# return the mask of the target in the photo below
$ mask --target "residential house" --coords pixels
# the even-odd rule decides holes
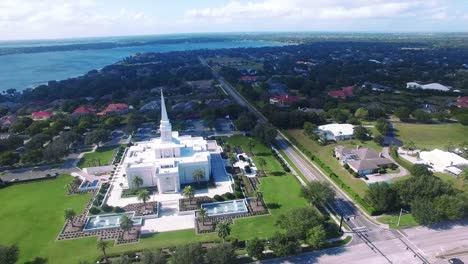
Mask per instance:
[[[32,116],[32,119],[36,121],[41,120],[46,120],[53,116],[54,113],[49,111],[39,111],[37,112],[33,112],[31,116]]]
[[[256,77],[258,76],[254,76],[244,75],[245,76],[241,76],[239,80],[243,82],[247,82],[251,83],[252,82],[256,82],[258,78]]]
[[[387,158],[383,157],[382,153],[378,153],[372,149],[364,147],[362,148],[358,146],[355,149],[342,146],[336,146],[335,149],[335,155],[342,165],[346,164],[355,172],[361,176],[376,173],[382,168],[384,169],[395,165],[394,162]]]
[[[267,82],[268,86],[268,93],[271,95],[283,95],[287,94],[287,87],[285,84],[274,81],[271,77]]]
[[[365,82],[362,86],[362,88],[366,88],[368,87],[374,91],[385,92],[389,92],[393,91],[393,88],[383,85],[376,83],[369,82]]]
[[[191,100],[186,102],[181,102],[176,104],[172,106],[172,111],[177,112],[193,112],[198,103],[199,102]]]
[[[200,93],[206,94],[215,92],[214,91],[214,88],[211,80],[202,80],[198,81],[192,81],[187,83],[192,86],[193,89]]]
[[[96,113],[96,108],[95,108],[91,106],[80,106],[73,111],[72,116],[79,117],[89,115],[95,115]]]
[[[433,113],[437,112],[438,109],[437,106],[430,104],[424,104],[419,108],[422,110],[428,113]]]
[[[468,96],[464,96],[464,97],[459,96],[457,99],[457,100],[453,105],[459,108],[468,108]]]
[[[350,139],[353,137],[354,133],[354,126],[350,124],[341,124],[333,123],[335,124],[330,124],[319,126],[316,132],[322,140],[327,141],[337,141]]]
[[[142,106],[139,111],[142,112],[146,112],[151,111],[158,110],[160,109],[160,105],[158,101],[152,101]]]
[[[345,86],[347,87],[342,87],[342,89],[340,90],[329,91],[328,94],[331,97],[344,100],[350,98],[354,96],[354,86]]]
[[[299,97],[290,95],[278,95],[274,96],[271,96],[269,100],[270,104],[276,105],[284,107],[287,107],[293,103],[297,102],[300,100]]]
[[[0,118],[0,128],[3,129],[8,129],[12,124],[18,120],[18,118],[14,115],[7,115]]]
[[[97,114],[100,115],[117,114],[122,115],[120,114],[125,114],[129,112],[130,108],[127,104],[121,103],[116,103],[112,104],[109,104],[104,110]]]
[[[231,100],[229,99],[209,99],[205,101],[205,104],[210,107],[220,107],[225,106],[231,104]]]

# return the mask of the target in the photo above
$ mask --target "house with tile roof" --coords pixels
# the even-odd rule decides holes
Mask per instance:
[[[376,173],[382,168],[387,168],[395,165],[394,162],[387,158],[383,157],[382,153],[378,153],[372,149],[365,147],[356,147],[355,149],[342,146],[337,146],[334,151],[336,157],[344,167],[345,163],[355,172],[360,176],[364,176],[370,174]]]
[[[127,104],[121,103],[116,103],[112,104],[109,104],[104,110],[97,114],[100,115],[107,115],[112,113],[117,114],[124,114],[128,113],[130,108],[129,107]]]
[[[46,120],[53,116],[54,113],[49,111],[40,111],[36,112],[33,112],[31,115],[33,120],[37,121],[40,120]]]
[[[342,87],[342,89],[341,90],[337,90],[329,91],[328,94],[329,96],[334,98],[341,99],[345,100],[354,96],[354,86],[345,86],[347,87]]]
[[[461,96],[459,97],[458,97],[456,102],[453,105],[459,108],[468,108],[468,96]]]
[[[94,107],[90,106],[80,106],[74,110],[72,114],[73,116],[77,116],[94,115],[96,114],[96,109]]]

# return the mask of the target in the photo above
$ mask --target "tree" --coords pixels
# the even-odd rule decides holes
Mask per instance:
[[[304,122],[303,129],[304,129],[304,133],[309,136],[315,135],[315,131],[317,130],[317,126],[314,124],[310,122]]]
[[[361,141],[365,141],[368,137],[368,134],[366,129],[362,126],[357,126],[355,127],[354,128],[354,132],[353,136],[357,139]]]
[[[73,221],[76,215],[76,213],[73,209],[69,208],[67,210],[66,208],[64,212],[64,216],[65,220],[68,220],[72,225],[73,226],[74,226],[74,222]]]
[[[100,142],[105,141],[108,139],[109,139],[110,133],[108,130],[101,129],[97,129],[87,134],[85,138],[85,144],[87,145],[98,144],[99,147],[100,143]]]
[[[431,114],[423,110],[419,109],[416,109],[412,114],[415,119],[419,122],[426,123],[430,121],[431,121],[432,117]]]
[[[204,179],[205,175],[203,170],[199,169],[196,169],[193,173],[193,177],[196,181],[199,186],[201,180]]]
[[[204,225],[205,223],[205,219],[207,215],[207,210],[204,208],[200,208],[199,213],[199,215],[202,220],[202,224]]]
[[[466,208],[465,201],[462,197],[451,195],[442,195],[434,199],[434,205],[437,211],[444,219],[453,220],[457,220],[462,218],[466,213]]]
[[[434,205],[433,201],[423,198],[419,197],[412,201],[411,206],[411,210],[412,214],[417,222],[422,225],[430,225],[438,222],[442,220],[442,216],[438,211]]]
[[[134,223],[133,222],[127,214],[123,214],[120,218],[120,228],[125,232],[130,233],[130,231],[133,227]]]
[[[283,214],[279,216],[276,225],[277,225],[286,231],[287,234],[296,238],[302,240],[306,239],[306,235],[308,230],[315,226],[322,224],[324,220],[322,216],[314,208],[308,207],[303,208],[298,208],[290,210],[287,214]]]
[[[144,252],[143,250],[141,262],[143,264],[165,264],[167,263],[166,259],[162,253],[160,252],[162,251],[155,251],[145,250]]]
[[[228,237],[229,236],[231,232],[231,228],[229,223],[225,221],[222,221],[216,224],[216,232],[219,238],[223,239],[223,242],[225,242],[226,237]]]
[[[137,197],[138,200],[143,202],[144,204],[145,209],[146,207],[146,203],[150,198],[150,192],[147,190],[142,190],[138,192]]]
[[[237,257],[237,256],[234,249],[232,245],[225,243],[218,246],[210,248],[207,251],[206,257],[207,261],[208,264],[232,264],[236,263]]]
[[[246,250],[249,256],[254,258],[258,260],[262,259],[263,255],[263,252],[265,248],[265,243],[264,241],[257,238],[255,238],[251,240],[246,242]]]
[[[294,255],[298,253],[300,249],[300,246],[298,241],[295,237],[288,234],[288,235],[277,232],[276,232],[270,240],[270,249],[273,250],[275,255],[279,257],[282,257],[290,255]]]
[[[172,256],[172,264],[197,264],[204,263],[203,249],[202,248],[200,244],[191,244],[189,245],[177,246],[173,255]]]
[[[255,194],[257,206],[258,206],[259,202],[260,201],[261,201],[263,197],[263,193],[259,191],[256,191]]]
[[[43,157],[43,154],[41,150],[39,149],[33,149],[28,151],[21,157],[21,161],[24,163],[37,163],[41,161]]]
[[[243,112],[234,122],[234,123],[237,129],[241,131],[248,131],[255,127],[255,123],[256,125],[255,119],[251,114]]]
[[[406,141],[403,147],[404,149],[414,151],[416,148],[416,146],[414,142],[412,141],[408,141],[407,143]]]
[[[445,194],[451,194],[454,192],[453,188],[447,183],[443,182],[440,178],[433,176],[424,176],[422,177],[413,177],[393,183],[392,186],[397,192],[401,202],[402,206],[407,206],[411,205],[412,201],[419,197],[428,201],[432,201],[436,197]]]
[[[316,206],[324,208],[325,207],[334,200],[336,194],[329,184],[316,181],[314,181],[307,184],[307,186],[303,187],[301,191],[301,196],[307,199],[308,201]]]
[[[14,264],[17,262],[19,255],[19,250],[18,246],[14,245],[10,246],[6,246],[0,245],[0,263],[5,264]]]
[[[136,189],[137,187],[137,189],[140,188],[143,184],[144,183],[142,178],[139,176],[135,176],[132,180],[132,182]]]
[[[388,121],[387,120],[383,118],[379,118],[376,123],[375,127],[382,135],[386,135],[389,129],[390,129],[390,125]]]
[[[404,107],[400,107],[395,110],[395,116],[396,116],[401,120],[405,120],[409,119],[410,113],[410,109],[407,109],[409,108],[402,106]]]
[[[433,174],[433,172],[429,169],[428,165],[424,164],[415,164],[410,168],[410,172],[413,176],[417,177],[424,176],[432,176]]]
[[[369,113],[370,112],[366,109],[367,108],[361,107],[357,109],[354,115],[357,118],[363,120],[361,119],[366,119],[368,117]]]
[[[101,251],[104,257],[104,260],[107,261],[107,258],[106,251],[109,247],[109,242],[104,240],[100,239],[97,244],[97,249]]]
[[[20,158],[19,154],[11,152],[6,152],[1,154],[0,155],[0,166],[11,166],[17,163],[20,159]]]
[[[255,126],[254,131],[254,135],[258,140],[267,145],[270,145],[276,137],[277,135],[277,130],[270,124],[268,124],[260,123]]]
[[[462,172],[459,177],[462,179],[464,183],[467,183],[468,181],[468,168],[465,168]]]
[[[320,226],[316,226],[309,230],[307,234],[307,243],[312,247],[317,249],[324,245],[324,244],[326,241],[327,235],[325,230],[322,225],[318,225]]]
[[[396,190],[392,188],[392,186],[385,182],[370,184],[366,192],[366,198],[370,203],[377,211],[386,213],[391,212],[399,208],[400,201],[399,200],[398,194]]]
[[[384,140],[385,142],[384,136],[380,135],[382,134],[378,134],[374,136],[373,139],[374,142],[379,145],[382,146],[384,145]]]
[[[193,187],[189,185],[190,186],[186,186],[183,190],[183,194],[185,198],[188,198],[190,203],[191,203],[195,193],[195,191]]]
[[[266,159],[260,158],[259,159],[258,157],[257,162],[260,168],[264,171],[267,164],[265,160]]]

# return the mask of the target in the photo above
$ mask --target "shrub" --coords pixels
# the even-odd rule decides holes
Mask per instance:
[[[96,195],[96,200],[102,200],[104,198],[103,194],[100,193]]]
[[[228,192],[224,194],[223,193],[223,197],[227,200],[232,200],[236,198],[234,194],[232,193]]]
[[[113,212],[118,213],[122,213],[126,211],[122,208],[118,206],[117,206],[113,208]]]
[[[100,209],[96,207],[92,206],[94,207],[92,207],[89,209],[89,213],[94,214],[99,214],[100,213]]]
[[[113,208],[105,203],[101,206],[102,211],[106,212],[107,213],[112,211],[113,209]]]
[[[353,172],[352,175],[357,178],[359,177],[359,174],[355,172]]]
[[[99,206],[101,204],[100,200],[97,200],[97,199],[93,201],[93,205],[95,206]]]
[[[223,197],[219,195],[215,195],[213,198],[215,199],[213,200],[220,201],[224,201],[224,198]]]
[[[346,164],[343,166],[346,170],[350,170],[348,169],[350,168],[348,164]]]
[[[236,191],[234,192],[235,198],[240,199],[244,198],[244,196],[241,191]]]

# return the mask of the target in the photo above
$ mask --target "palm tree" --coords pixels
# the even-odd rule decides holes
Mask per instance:
[[[133,221],[129,218],[127,214],[123,214],[120,219],[120,226],[122,229],[123,230],[129,234],[131,232],[128,232],[132,229],[133,225]]]
[[[141,187],[139,186],[142,186],[144,182],[143,183],[143,179],[139,176],[135,176],[132,181],[132,182],[137,189]]]
[[[192,199],[194,195],[194,191],[195,192],[193,187],[189,185],[190,186],[186,186],[183,190],[183,194],[185,198],[188,198],[190,203],[192,202]]]
[[[263,193],[259,191],[257,191],[255,192],[257,207],[259,203],[259,202],[263,197]]]
[[[71,223],[73,227],[74,225],[73,220],[76,215],[76,213],[73,209],[69,208],[64,210],[64,216],[65,220],[71,221],[69,222]]]
[[[104,258],[105,261],[107,262],[106,248],[107,250],[109,247],[109,242],[104,240],[100,239],[97,244],[97,249],[102,251]]]
[[[199,185],[201,180],[205,177],[204,173],[205,172],[200,169],[198,169],[193,172],[193,177],[197,182],[198,186]]]
[[[138,200],[143,202],[144,204],[145,210],[146,208],[146,203],[150,198],[150,194],[148,190],[142,190],[138,192],[137,197]]]
[[[200,216],[202,220],[202,223],[204,226],[205,222],[205,218],[207,215],[207,210],[205,208],[201,208],[199,211],[199,216]]]
[[[225,221],[221,221],[223,222],[219,222],[216,226],[216,231],[219,237],[223,239],[223,244],[225,241],[226,237],[230,235],[231,231],[231,228],[229,223]]]

